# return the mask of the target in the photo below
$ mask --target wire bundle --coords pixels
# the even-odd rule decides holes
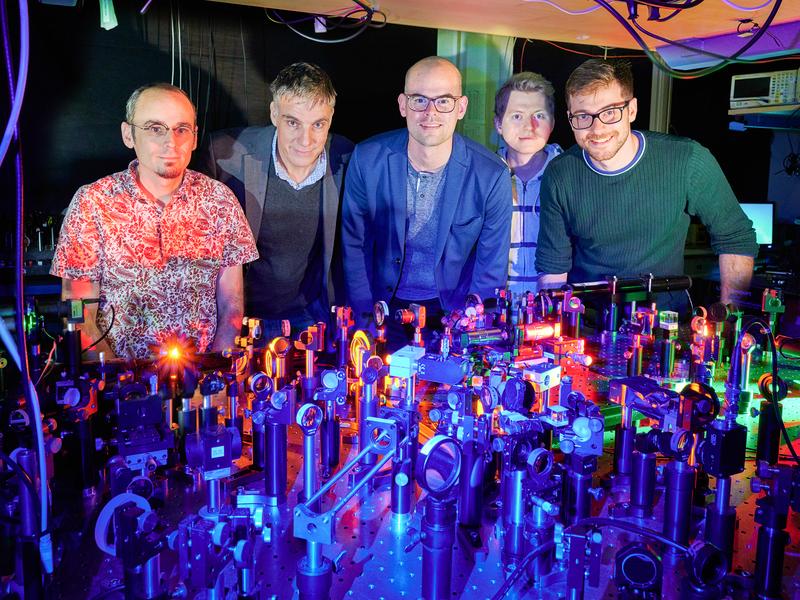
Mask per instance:
[[[382,11],[374,9],[361,0],[354,0],[357,8],[346,8],[326,14],[313,14],[290,20],[284,19],[277,10],[264,9],[268,19],[275,23],[283,24],[303,38],[317,43],[332,44],[347,42],[362,34],[368,28],[381,28],[385,26],[387,21],[386,15]],[[336,39],[329,39],[316,37],[303,33],[294,26],[312,21],[314,24],[323,23],[326,31],[333,31],[337,29],[347,29],[358,28],[355,32],[347,36]],[[383,21],[374,22],[375,15],[379,15]],[[328,19],[334,19],[330,23]]]
[[[611,5],[614,0],[593,0],[594,6],[578,10],[570,10],[551,0],[525,0],[529,2],[544,3],[570,15],[583,15],[601,8],[606,10],[620,23],[655,66],[670,76],[677,79],[692,79],[711,74],[732,63],[749,64],[760,64],[783,60],[797,60],[800,56],[787,56],[764,59],[744,59],[739,57],[756,44],[763,35],[768,35],[783,49],[783,43],[768,31],[782,4],[782,0],[769,0],[756,6],[742,6],[730,0],[721,0],[728,6],[734,9],[744,11],[755,11],[763,9],[772,4],[772,8],[764,23],[760,25],[751,19],[740,19],[737,32],[750,34],[749,40],[731,55],[727,56],[701,49],[679,41],[673,40],[649,30],[640,24],[638,10],[640,6],[649,7],[649,20],[655,22],[666,22],[684,11],[701,5],[706,0],[625,0],[629,15],[625,17]],[[682,71],[670,67],[658,53],[651,48],[642,36],[646,36],[663,43],[719,60],[716,65],[691,71]],[[622,56],[608,56],[606,51],[603,56],[590,54],[564,47],[544,40],[562,50],[595,58],[622,58]],[[740,29],[745,24],[750,24],[751,28],[744,32]],[[661,10],[672,11],[664,16],[659,15]],[[630,58],[638,58],[638,56],[624,56]]]

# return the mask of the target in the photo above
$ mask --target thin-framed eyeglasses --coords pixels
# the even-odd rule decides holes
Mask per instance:
[[[404,94],[406,97],[406,103],[408,108],[416,112],[424,112],[432,101],[435,110],[440,113],[450,113],[455,109],[457,100],[464,96],[459,96],[445,95],[433,98],[417,94]]]
[[[165,140],[169,131],[173,132],[177,141],[183,142],[193,138],[197,133],[197,127],[193,127],[188,125],[182,124],[171,128],[162,123],[152,123],[142,126],[131,123],[127,123],[131,126],[142,131],[148,137],[157,140]]]
[[[581,130],[590,128],[593,124],[595,119],[599,119],[603,124],[614,124],[622,120],[624,111],[628,106],[632,99],[629,99],[619,106],[607,108],[598,113],[593,114],[589,113],[568,113],[568,119],[572,128],[576,130]]]

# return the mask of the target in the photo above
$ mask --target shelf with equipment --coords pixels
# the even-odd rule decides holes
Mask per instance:
[[[800,133],[800,103],[788,105],[775,105],[763,107],[753,107],[728,110],[728,114],[732,117],[728,127],[733,131],[744,131],[748,129],[769,129],[775,131],[783,131]]]
[[[780,116],[790,116],[795,113],[800,111],[800,103],[789,104],[773,105],[757,107],[752,107],[733,109],[728,110],[728,114],[732,116],[740,115],[765,114]]]

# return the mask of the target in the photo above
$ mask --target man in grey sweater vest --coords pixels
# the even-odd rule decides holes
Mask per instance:
[[[552,161],[545,172],[541,192],[541,222],[536,255],[536,269],[543,274],[538,287],[555,287],[564,282],[594,281],[609,276],[629,277],[649,273],[659,276],[683,274],[683,252],[691,216],[697,216],[709,231],[713,251],[720,257],[721,300],[727,304],[749,288],[757,245],[752,224],[743,212],[716,160],[707,149],[692,140],[648,132],[633,131],[631,125],[637,114],[637,100],[633,95],[633,78],[628,62],[590,59],[574,70],[566,84],[568,118],[578,144]]]
[[[245,274],[245,315],[262,319],[264,335],[267,339],[281,334],[281,320],[290,320],[294,334],[319,320],[327,321],[331,305],[343,303],[343,281],[338,253],[338,220],[343,176],[353,145],[349,140],[329,133],[334,110],[336,94],[329,76],[317,66],[307,63],[295,63],[281,70],[271,85],[272,99],[270,113],[273,126],[214,132],[204,156],[204,171],[229,186],[242,204],[258,246],[260,258],[249,266]]]

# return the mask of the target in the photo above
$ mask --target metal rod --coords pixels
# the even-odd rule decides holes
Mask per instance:
[[[372,450],[374,444],[362,450],[348,463],[341,469],[330,479],[311,497],[306,500],[305,504],[309,505],[318,500],[328,492],[340,479],[346,475],[348,471],[358,464],[361,459]],[[384,433],[376,442],[383,439],[386,434]]]
[[[314,435],[304,435],[303,448],[303,465],[304,487],[303,493],[307,496],[312,495],[316,496],[320,494],[314,494],[314,489],[317,485],[317,478],[316,467],[314,459]],[[308,506],[313,506],[313,502],[305,501]]]
[[[313,377],[314,371],[314,361],[315,355],[314,351],[310,350],[306,350],[305,361],[305,377],[309,378]]]
[[[343,508],[351,498],[355,496],[359,489],[365,485],[388,461],[394,457],[395,450],[392,451],[383,456],[369,472],[362,478],[360,482],[353,487],[329,512],[334,513],[334,514]]]
[[[306,554],[308,565],[311,569],[316,570],[322,567],[322,547],[321,542],[307,541]]]
[[[221,480],[217,479],[206,480],[208,495],[208,510],[214,512],[218,512],[220,508],[221,498],[222,494],[221,487]]]
[[[722,513],[726,511],[729,505],[731,490],[731,479],[728,477],[721,477],[716,479],[716,488],[715,505],[718,511]]]
[[[373,417],[377,415],[377,404],[374,394],[374,383],[370,384],[364,384],[361,396],[356,402],[356,406],[358,410],[357,420],[358,424],[359,447],[363,449],[372,444],[370,438],[371,434],[366,425],[368,417]],[[363,458],[361,465],[366,468],[375,462],[375,455],[368,455]]]

